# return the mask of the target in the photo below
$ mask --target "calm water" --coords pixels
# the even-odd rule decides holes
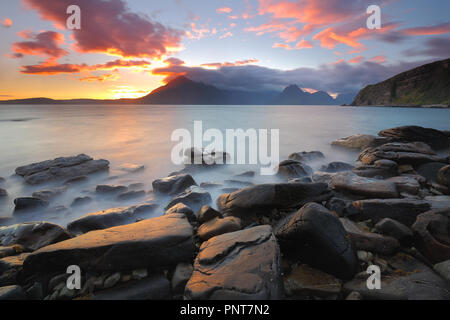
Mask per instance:
[[[12,176],[16,167],[39,161],[84,153],[96,158],[108,159],[111,163],[111,175],[123,174],[115,169],[123,163],[145,164],[146,170],[138,174],[123,176],[111,181],[105,176],[98,177],[82,188],[73,190],[54,203],[68,206],[73,198],[87,193],[98,183],[125,184],[140,182],[145,184],[146,190],[150,190],[152,181],[180,168],[171,163],[171,149],[177,143],[170,140],[172,131],[179,128],[185,128],[192,131],[194,121],[202,119],[204,129],[215,128],[222,130],[239,128],[280,129],[280,153],[281,159],[296,151],[321,150],[327,157],[327,161],[339,160],[351,162],[355,160],[356,153],[336,150],[329,145],[335,139],[359,133],[375,134],[382,129],[403,125],[417,125],[450,131],[450,109],[384,108],[363,108],[324,106],[131,106],[0,106],[0,177],[8,178],[2,187],[8,190],[9,198],[0,203],[0,216],[10,216],[13,208],[12,201],[17,196],[29,196],[34,191],[44,189],[23,186],[20,178]],[[207,174],[195,177],[197,182],[222,180],[247,168],[232,166],[219,174]],[[108,201],[97,200],[87,208],[76,210],[71,214],[77,216],[94,210],[123,205]],[[74,217],[55,218],[56,222]]]

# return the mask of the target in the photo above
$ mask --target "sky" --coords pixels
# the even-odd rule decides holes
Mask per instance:
[[[267,90],[280,90],[293,83],[311,92],[322,90],[333,95],[356,92],[365,86],[384,80],[396,74],[426,63],[450,57],[450,0],[320,0],[221,0],[1,0],[0,5],[0,37],[2,45],[0,49],[0,100],[39,97],[59,99],[84,98],[107,99],[140,97],[180,75],[222,88],[252,91]],[[370,30],[365,23],[370,16],[366,11],[371,4],[381,8],[381,28]],[[69,5],[77,5],[80,9],[81,28],[76,30],[67,29],[67,21],[71,15],[66,12]]]

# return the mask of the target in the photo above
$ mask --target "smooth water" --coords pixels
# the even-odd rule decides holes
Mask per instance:
[[[216,128],[225,133],[225,129],[280,129],[280,161],[293,152],[319,150],[325,154],[327,163],[336,160],[354,162],[357,153],[332,148],[330,144],[335,139],[359,133],[374,134],[383,129],[404,125],[417,125],[450,131],[450,109],[391,108],[375,107],[299,106],[171,106],[115,105],[111,106],[57,105],[40,106],[6,105],[0,107],[0,176],[8,179],[0,187],[7,189],[10,196],[0,203],[0,216],[11,216],[14,198],[21,196],[30,196],[33,191],[45,189],[45,186],[34,187],[24,186],[21,177],[13,176],[15,167],[62,156],[69,156],[84,153],[97,159],[102,158],[111,161],[110,176],[120,176],[114,179],[103,176],[92,179],[88,185],[72,190],[52,204],[69,206],[73,198],[86,194],[99,183],[116,184],[145,183],[145,190],[151,190],[151,182],[181,168],[171,163],[171,151],[176,142],[171,142],[171,134],[175,129],[184,128],[192,131],[194,122],[200,119],[203,123],[203,129]],[[73,210],[71,217],[55,217],[54,221],[63,223],[74,216],[100,209],[131,204],[97,199],[86,208]],[[222,180],[248,168],[240,166],[229,166],[221,175],[210,172],[196,177],[197,183]],[[145,171],[136,174],[126,175],[116,170],[123,162],[146,165]],[[132,202],[139,203],[146,199]]]

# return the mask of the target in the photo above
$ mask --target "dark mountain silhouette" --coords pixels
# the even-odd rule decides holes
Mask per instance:
[[[320,91],[311,94],[302,90],[296,85],[291,85],[286,88],[283,91],[273,102],[273,104],[282,105],[331,105],[336,104],[335,100],[329,95],[326,92]]]
[[[351,104],[354,100],[357,94],[357,92],[353,92],[351,93],[342,93],[337,96],[335,100],[336,104],[340,105],[344,105],[343,104],[347,105]]]

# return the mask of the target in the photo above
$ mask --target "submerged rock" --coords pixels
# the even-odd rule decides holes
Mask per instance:
[[[84,206],[92,202],[94,200],[91,197],[87,196],[85,197],[78,197],[74,199],[70,206],[71,207],[77,207]]]
[[[107,185],[97,185],[96,189],[96,193],[101,194],[116,194],[124,192],[125,192],[129,189],[125,186]]]
[[[311,162],[324,159],[325,157],[323,153],[319,151],[313,151],[309,152],[303,151],[301,152],[294,153],[290,155],[289,155],[288,159],[293,160],[299,161],[305,163]]]
[[[294,160],[286,160],[281,162],[280,162],[278,166],[278,175],[279,175],[287,179],[299,178],[307,176],[310,176],[313,172],[312,168],[307,165],[302,163],[302,162]]]
[[[152,186],[153,184],[153,189],[155,193],[166,194],[171,195],[178,194],[182,192],[186,189],[193,185],[197,185],[195,181],[190,174],[180,174],[179,175],[171,176],[153,181]]]
[[[186,286],[185,299],[206,299],[219,300],[228,299],[232,300],[253,299],[265,300],[272,299],[282,299],[282,290],[280,260],[280,254],[277,242],[270,226],[259,226],[248,229],[225,234],[215,237],[202,244],[200,251],[195,261],[193,273]]]
[[[342,138],[332,142],[332,145],[353,149],[363,150],[370,147],[375,147],[385,143],[389,142],[389,139],[377,137],[372,135],[359,134],[343,138]]]
[[[144,197],[146,196],[146,192],[143,190],[138,190],[140,191],[131,190],[133,191],[129,191],[121,193],[115,197],[115,200],[118,201],[127,201]]]
[[[16,198],[14,201],[15,207],[14,211],[14,215],[31,212],[29,211],[41,210],[49,206],[49,202],[38,198],[32,197],[23,197],[21,198]]]
[[[339,172],[352,170],[355,167],[352,165],[347,163],[341,162],[332,162],[327,165],[322,166],[320,170],[324,172],[335,173]]]
[[[413,142],[417,141],[426,143],[436,148],[445,148],[450,146],[450,139],[447,134],[441,131],[434,129],[429,128],[425,128],[418,126],[402,126],[399,127],[383,130],[379,132],[379,136],[386,137],[392,139],[396,141],[407,142]]]
[[[35,199],[36,198],[46,201],[49,201],[63,194],[67,191],[67,186],[63,186],[61,187],[55,188],[38,191],[33,193],[32,195]]]
[[[125,172],[130,173],[135,173],[141,171],[145,169],[145,166],[143,165],[129,163],[125,163],[125,164],[120,165],[118,169]]]

